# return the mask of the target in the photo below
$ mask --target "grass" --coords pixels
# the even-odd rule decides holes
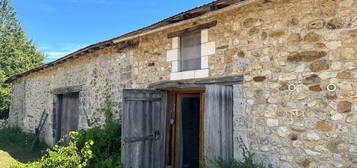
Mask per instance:
[[[13,164],[17,162],[17,160],[16,160],[12,157],[7,152],[0,150],[0,167],[3,168],[7,168],[11,166]]]
[[[10,166],[12,164],[17,162],[24,163],[25,163],[37,160],[41,157],[42,153],[47,147],[47,146],[42,143],[38,143],[35,145],[33,151],[31,148],[33,139],[35,138],[35,134],[25,133],[20,130],[21,129],[15,128],[10,128],[6,126],[2,128],[0,128],[0,168],[6,168]]]

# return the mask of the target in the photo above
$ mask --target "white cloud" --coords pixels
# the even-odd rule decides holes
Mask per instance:
[[[46,58],[55,59],[57,59],[64,56],[69,54],[71,52],[57,52],[53,51],[55,52],[45,52],[46,56]]]
[[[71,52],[59,52],[53,51],[55,52],[45,52],[46,57],[44,61],[46,64],[46,62],[50,62],[58,59],[70,53]]]
[[[60,58],[78,50],[86,46],[85,44],[77,44],[66,43],[62,44],[54,45],[49,44],[45,44],[39,45],[39,49],[43,52],[45,53],[46,57],[44,61],[44,62],[48,62],[56,60]]]

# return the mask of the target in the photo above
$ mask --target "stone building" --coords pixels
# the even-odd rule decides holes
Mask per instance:
[[[123,131],[124,163],[129,167],[162,167],[170,165],[177,167],[198,165],[198,160],[206,157],[241,158],[240,138],[255,155],[256,160],[271,164],[275,167],[340,167],[351,168],[357,166],[357,12],[357,0],[219,0],[179,14],[149,26],[112,39],[88,46],[57,60],[11,77],[6,81],[13,84],[13,91],[9,122],[14,126],[18,126],[27,131],[33,132],[37,126],[43,113],[49,114],[42,137],[49,144],[54,144],[66,131],[89,128],[94,120],[103,123],[103,115],[96,110],[103,105],[105,91],[109,93],[115,117],[123,116]]]

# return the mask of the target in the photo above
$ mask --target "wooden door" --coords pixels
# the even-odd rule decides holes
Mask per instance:
[[[69,134],[69,132],[78,130],[79,116],[79,93],[70,93],[66,94],[58,95],[59,106],[58,115],[57,139],[58,140],[63,137]]]
[[[125,168],[164,168],[164,121],[163,104],[162,102],[163,96],[161,92],[149,90],[124,90],[123,111],[122,131],[123,145],[122,161]]]
[[[206,159],[210,160],[215,159],[221,158],[224,160],[230,160],[233,156],[233,90],[232,86],[214,85],[206,85],[205,102],[205,147]]]

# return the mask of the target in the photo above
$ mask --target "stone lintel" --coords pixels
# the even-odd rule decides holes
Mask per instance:
[[[78,85],[74,86],[64,87],[56,88],[50,91],[53,94],[63,94],[76,92],[80,92],[82,90],[82,86],[81,85]]]

